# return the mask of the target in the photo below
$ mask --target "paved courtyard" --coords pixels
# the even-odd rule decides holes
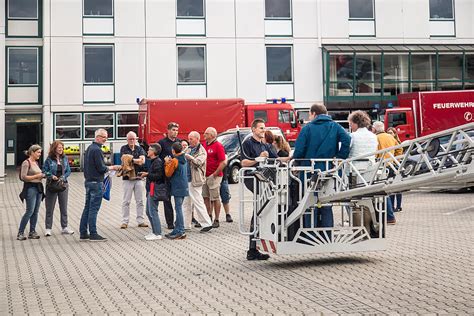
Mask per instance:
[[[84,192],[82,173],[76,173],[71,176],[69,203],[69,225],[77,232],[71,236],[60,235],[59,210],[56,208],[52,237],[43,237],[45,209],[42,203],[37,229],[42,237],[38,240],[16,241],[19,221],[25,209],[18,197],[21,184],[16,174],[11,173],[0,186],[1,236],[2,261],[1,265],[0,314],[216,314],[232,315],[237,314],[398,314],[474,314],[474,194],[434,194],[426,193],[408,194],[404,196],[404,212],[397,215],[398,225],[388,227],[389,244],[386,252],[321,255],[273,256],[268,262],[256,262],[244,260],[248,238],[239,234],[237,221],[231,224],[221,221],[221,227],[206,234],[191,231],[186,240],[173,241],[167,240],[148,242],[142,239],[149,229],[138,228],[134,220],[127,230],[119,229],[121,217],[121,186],[119,180],[115,181],[110,202],[104,201],[98,219],[99,232],[110,239],[105,243],[79,242],[78,230]],[[232,185],[232,213],[237,220],[237,185]],[[160,217],[164,221],[161,204]]]

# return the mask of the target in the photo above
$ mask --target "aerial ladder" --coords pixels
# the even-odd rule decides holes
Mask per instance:
[[[474,147],[474,122],[427,136],[404,142],[397,146],[345,160],[322,159],[314,159],[303,165],[300,160],[291,160],[288,164],[266,158],[259,160],[258,166],[239,170],[239,199],[240,233],[252,236],[257,242],[257,248],[261,251],[277,254],[301,254],[339,252],[377,251],[386,249],[387,201],[389,195],[414,190],[435,190],[441,188],[458,188],[474,187],[474,163],[472,159]],[[333,206],[334,227],[318,227],[317,209],[324,206]],[[253,230],[244,219],[249,217],[248,211],[252,214]],[[398,148],[403,148],[405,154],[395,157],[393,152]],[[324,170],[315,168],[322,163],[326,164]],[[370,163],[374,155],[379,158]],[[253,192],[245,187],[250,184]]]

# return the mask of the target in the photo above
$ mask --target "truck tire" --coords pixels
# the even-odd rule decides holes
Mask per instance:
[[[238,175],[240,167],[240,166],[236,164],[232,166],[229,172],[228,181],[229,183],[233,184],[238,183]]]

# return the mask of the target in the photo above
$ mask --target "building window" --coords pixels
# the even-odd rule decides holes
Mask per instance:
[[[383,90],[384,95],[390,95],[394,96],[400,93],[408,92],[409,73],[408,58],[408,54],[384,54],[383,71]]]
[[[453,0],[429,0],[430,19],[435,20],[452,20],[454,19],[454,15]]]
[[[38,85],[38,48],[18,48],[8,48],[8,86],[17,85]]]
[[[206,65],[205,46],[178,46],[177,55],[178,53],[178,83],[206,83]]]
[[[455,54],[438,54],[438,80],[452,80],[461,81],[462,77],[463,58],[462,54],[457,55]]]
[[[435,78],[436,66],[436,55],[432,54],[428,55],[422,55],[414,54],[411,56],[412,86],[412,92],[423,91],[433,91],[435,88],[435,84],[436,76]]]
[[[291,0],[265,0],[265,17],[268,19],[291,19],[292,15],[291,8]]]
[[[474,54],[466,54],[465,57],[465,72],[464,76],[466,80],[469,80],[474,81]]]
[[[109,140],[114,138],[114,113],[84,113],[84,139],[92,139],[96,136],[94,134],[97,129],[102,128],[107,130]]]
[[[85,45],[84,48],[84,83],[89,84],[114,84],[114,45]]]
[[[131,131],[135,132],[138,136],[138,113],[117,113],[117,138],[126,138],[127,133]]]
[[[293,82],[292,73],[292,46],[267,46],[266,49],[267,83],[277,82]]]
[[[204,0],[177,0],[177,17],[184,18],[204,18]]]
[[[374,19],[374,0],[349,0],[349,19]]]
[[[112,17],[113,15],[113,0],[84,0],[83,4],[84,12],[83,11],[84,16],[93,16],[108,17]]]
[[[38,19],[38,0],[8,0],[8,19]]]
[[[81,114],[77,113],[70,113],[66,114],[55,114],[55,139],[68,140],[76,140],[81,139]]]
[[[381,67],[381,54],[361,54],[356,56],[355,68],[356,84],[356,94],[365,95],[380,95],[381,89],[381,82],[382,78]]]

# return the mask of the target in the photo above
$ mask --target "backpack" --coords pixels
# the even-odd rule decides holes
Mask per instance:
[[[31,163],[28,158],[27,160],[26,158],[26,160],[28,163],[28,169],[27,174],[28,172],[31,167]],[[24,181],[21,177],[21,168],[20,166],[19,175],[18,173],[20,181],[21,181],[25,182]]]

